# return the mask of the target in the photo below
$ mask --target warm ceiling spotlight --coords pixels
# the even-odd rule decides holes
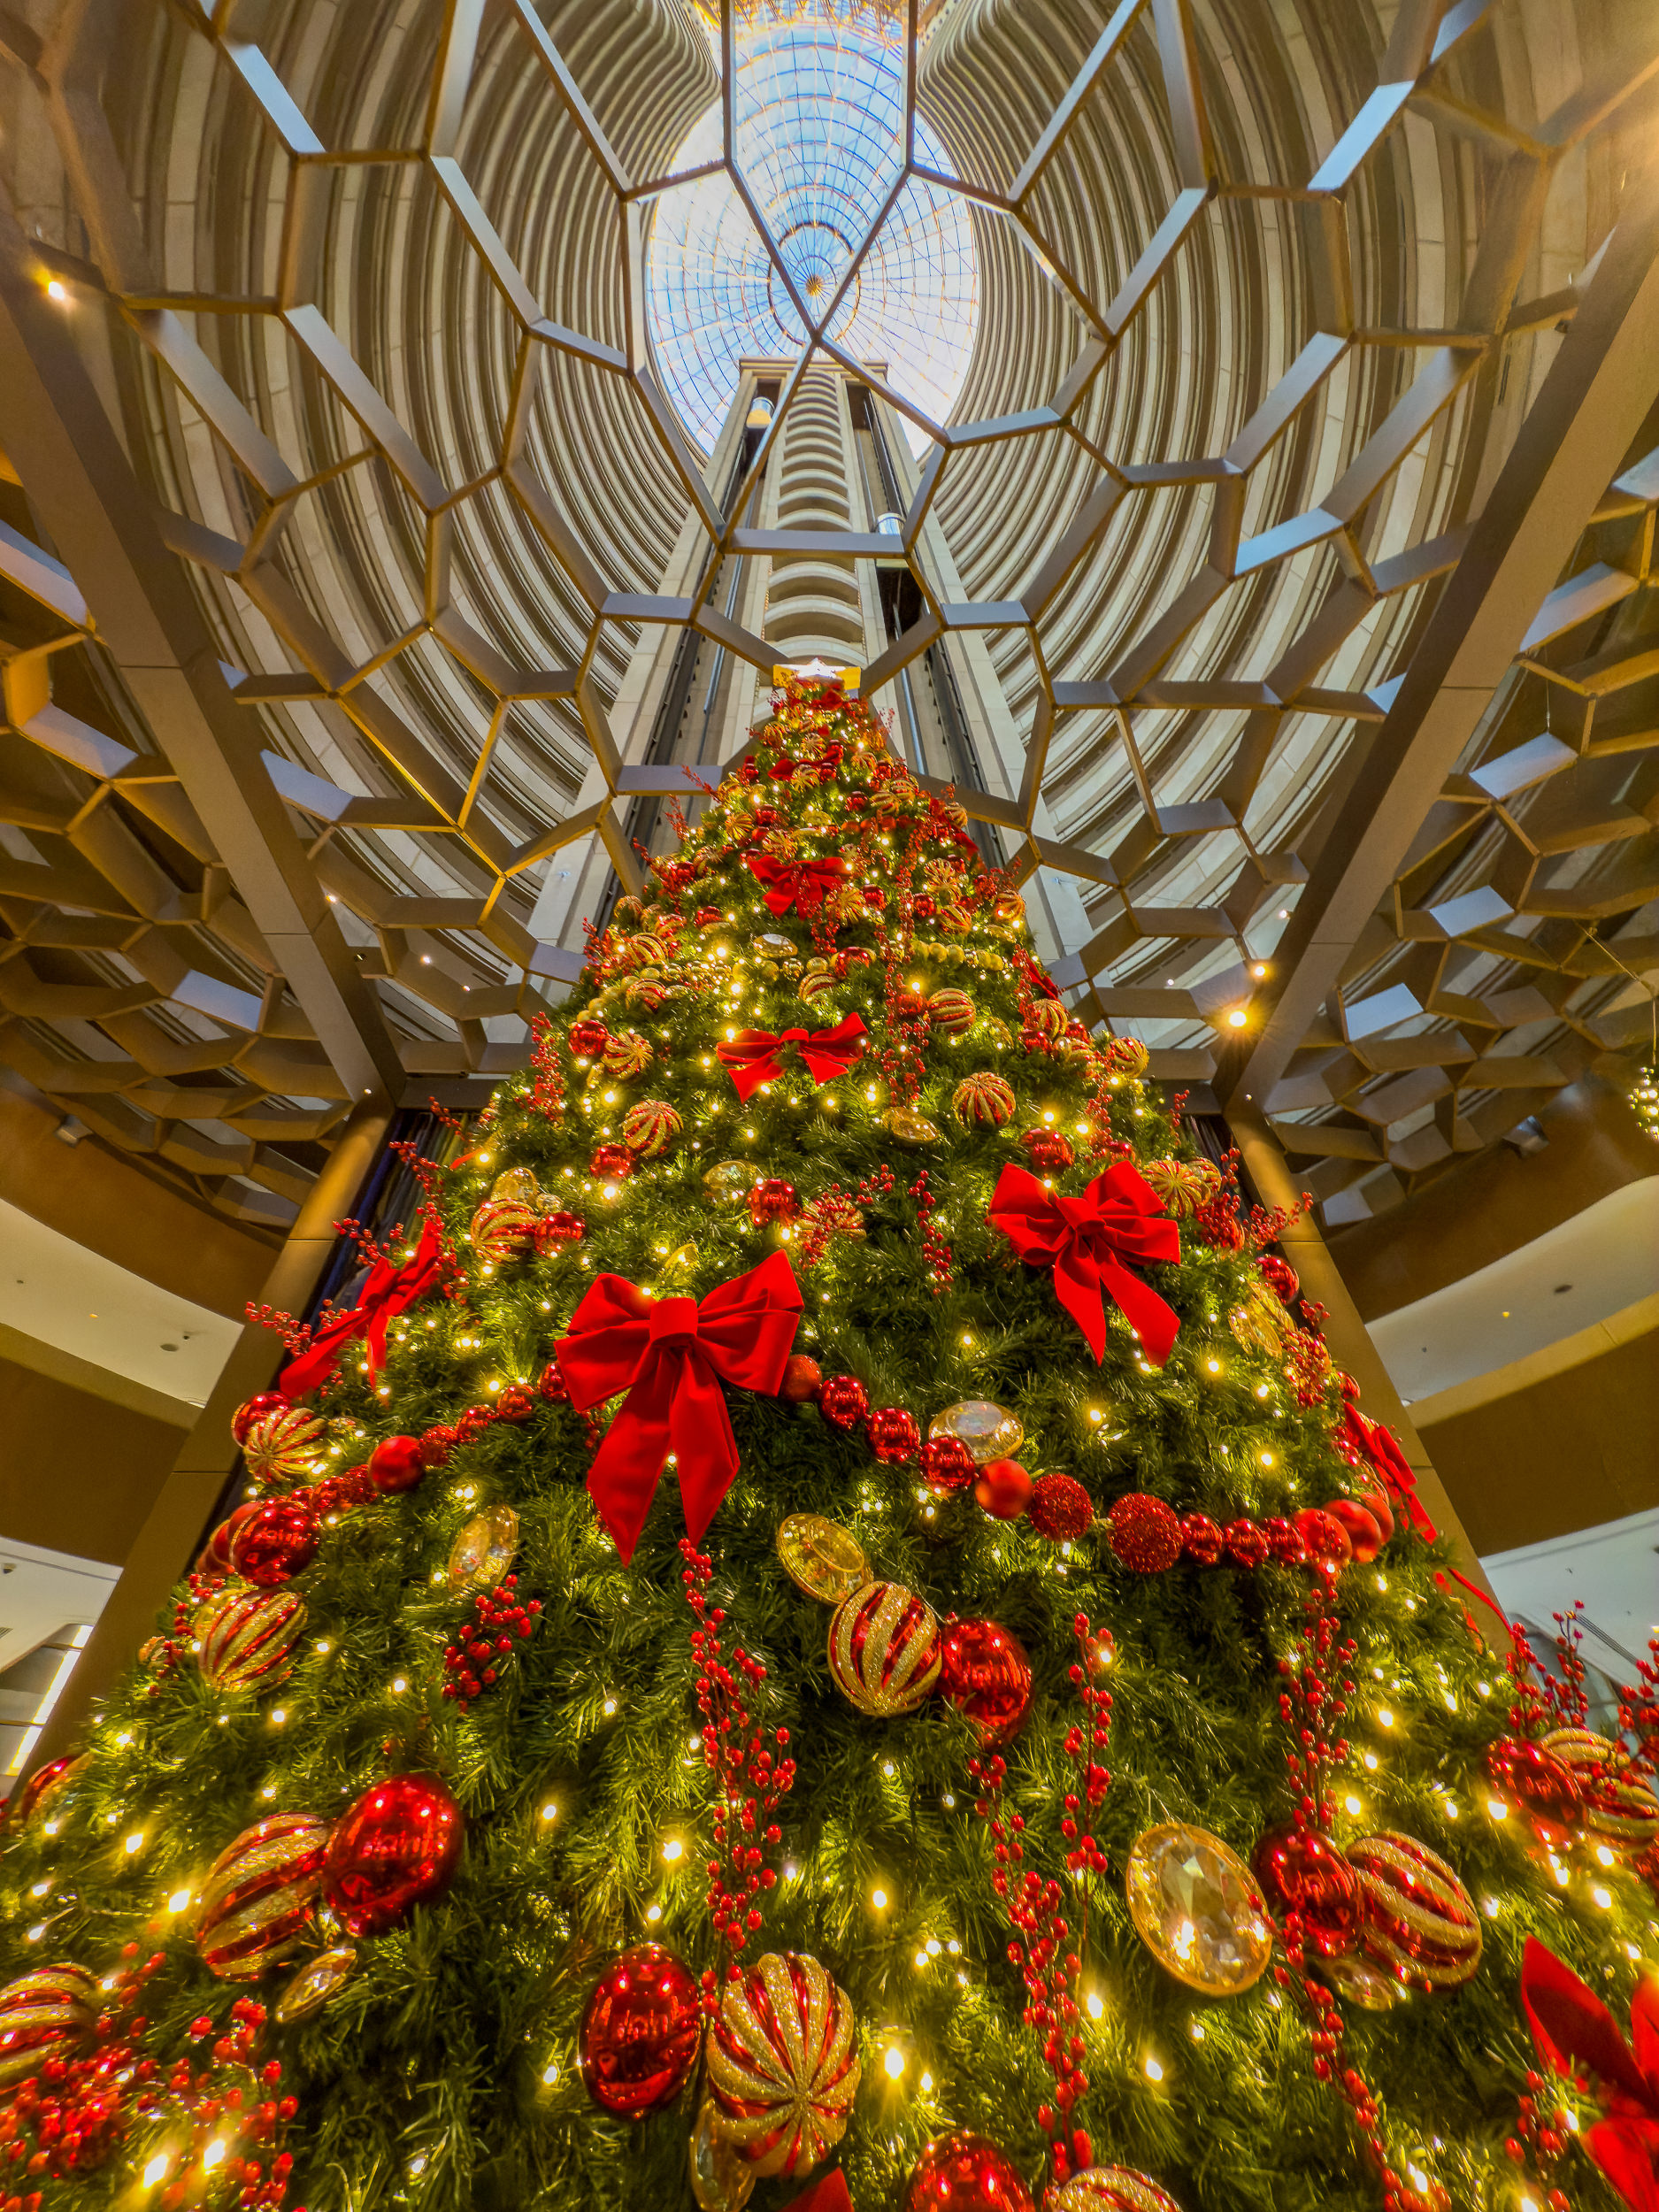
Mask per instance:
[[[46,288],[47,296],[55,302],[61,303],[66,300],[68,296],[67,289],[61,281],[54,279],[49,281]]]
[[[1240,1029],[1245,1025],[1248,1018],[1247,1010],[1241,1008],[1235,1008],[1230,1011],[1227,1017],[1228,1025],[1235,1029]]]
[[[1258,962],[1252,965],[1250,972],[1253,978],[1258,980],[1264,979],[1270,972],[1266,964]]]

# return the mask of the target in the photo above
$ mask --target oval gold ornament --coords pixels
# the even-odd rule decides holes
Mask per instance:
[[[863,1548],[850,1533],[818,1514],[801,1513],[789,1516],[778,1526],[776,1544],[780,1558],[795,1586],[817,1601],[836,1605],[869,1580],[868,1562]]]
[[[516,1512],[508,1505],[497,1504],[470,1518],[457,1534],[449,1555],[446,1575],[449,1587],[457,1592],[495,1586],[510,1570],[518,1548],[518,1525]]]
[[[278,2022],[287,2025],[308,2017],[321,2008],[349,1980],[357,1963],[357,1953],[353,1946],[344,1945],[317,1954],[293,1977],[275,2001],[273,2010]]]
[[[983,1466],[997,1459],[1010,1457],[1018,1450],[1025,1437],[1022,1423],[1012,1411],[993,1402],[976,1399],[954,1402],[933,1418],[929,1426],[929,1438],[950,1437],[964,1443],[977,1465]]]
[[[1271,1962],[1274,1936],[1262,1893],[1249,1868],[1218,1837],[1184,1823],[1170,1823],[1144,1831],[1132,1847],[1126,1870],[1125,1894],[1136,1932],[1160,1964],[1182,1984],[1215,1998],[1240,1995],[1256,1985]]]

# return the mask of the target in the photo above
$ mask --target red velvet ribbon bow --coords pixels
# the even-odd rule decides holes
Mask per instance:
[[[734,1041],[720,1043],[716,1049],[720,1062],[730,1071],[740,1099],[746,1101],[759,1085],[779,1079],[782,1072],[783,1048],[794,1046],[817,1086],[847,1073],[862,1054],[866,1030],[859,1015],[849,1014],[833,1029],[810,1033],[795,1027],[776,1035],[756,1029],[743,1030]]]
[[[572,1406],[583,1412],[623,1391],[628,1393],[594,1460],[586,1486],[625,1563],[631,1561],[664,1462],[675,1453],[687,1534],[700,1540],[739,1468],[736,1444],[720,1383],[775,1395],[780,1385],[803,1303],[787,1256],[778,1251],[752,1271],[716,1287],[700,1303],[687,1297],[654,1298],[614,1273],[597,1276],[556,1350]]]
[[[1659,1983],[1646,1978],[1632,1995],[1632,2045],[1627,2046],[1603,2001],[1537,1938],[1528,1938],[1520,1986],[1523,2001],[1540,2056],[1562,2076],[1593,2074],[1607,2115],[1581,2137],[1583,2147],[1632,2212],[1659,2212]]]
[[[1070,1196],[1047,1190],[1030,1172],[1011,1164],[1003,1169],[988,1209],[988,1217],[1008,1238],[1023,1261],[1054,1270],[1056,1294],[1082,1331],[1097,1361],[1102,1358],[1105,1344],[1104,1295],[1110,1295],[1136,1331],[1148,1360],[1161,1367],[1169,1356],[1180,1325],[1175,1311],[1124,1263],[1179,1261],[1179,1233],[1174,1222],[1161,1214],[1159,1199],[1136,1169],[1120,1163],[1094,1179],[1080,1195]]]
[[[1415,1474],[1397,1440],[1383,1424],[1371,1420],[1349,1402],[1333,1434],[1333,1442],[1351,1464],[1364,1463],[1379,1481],[1403,1519],[1425,1544],[1437,1541],[1439,1531],[1417,1494]],[[1435,1579],[1442,1588],[1454,1580],[1468,1596],[1478,1601],[1494,1616],[1507,1639],[1513,1635],[1509,1619],[1492,1595],[1455,1568],[1437,1569]]]
[[[348,1342],[356,1336],[364,1338],[370,1379],[377,1374],[384,1360],[387,1328],[392,1320],[435,1287],[442,1279],[445,1264],[442,1235],[434,1220],[427,1219],[411,1260],[396,1268],[384,1256],[373,1263],[353,1308],[337,1313],[315,1333],[309,1346],[282,1370],[277,1387],[292,1399],[318,1388],[333,1372]]]
[[[764,887],[764,902],[773,915],[781,915],[794,903],[801,916],[809,918],[818,911],[827,892],[844,884],[847,872],[841,862],[820,859],[793,864],[782,864],[761,856],[749,856],[747,864]]]

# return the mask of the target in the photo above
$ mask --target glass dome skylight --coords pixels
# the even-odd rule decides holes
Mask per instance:
[[[810,302],[828,301],[869,231],[902,165],[903,55],[867,13],[838,23],[816,9],[790,22],[752,19],[739,31],[735,157],[797,286]],[[740,357],[797,354],[806,335],[734,185],[724,170],[664,195],[657,204],[647,263],[650,334],[667,392],[693,438],[709,452],[733,398]],[[978,263],[968,209],[960,198],[914,180],[903,190],[864,258],[829,334],[862,361],[886,361],[892,385],[939,420],[948,418],[966,373],[977,314]],[[722,157],[722,121],[718,103],[689,132],[672,166],[681,171]],[[952,165],[918,115],[917,160],[949,173]]]

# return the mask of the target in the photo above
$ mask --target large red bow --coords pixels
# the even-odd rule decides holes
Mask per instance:
[[[598,1276],[572,1316],[570,1332],[557,1345],[558,1364],[574,1407],[581,1412],[625,1390],[628,1394],[608,1431],[587,1479],[595,1506],[626,1563],[633,1556],[660,1473],[671,1451],[676,1455],[687,1533],[700,1540],[739,1468],[736,1443],[719,1382],[775,1395],[781,1383],[803,1302],[786,1255],[778,1251],[752,1271],[716,1287],[700,1303],[688,1297],[654,1298],[614,1273]]]
[[[1338,1450],[1351,1465],[1366,1465],[1410,1525],[1427,1541],[1434,1541],[1437,1531],[1416,1494],[1416,1477],[1396,1439],[1384,1425],[1371,1420],[1348,1402],[1332,1439]]]
[[[764,856],[749,856],[748,866],[764,888],[764,902],[772,914],[782,915],[793,903],[803,917],[810,917],[818,910],[827,892],[845,883],[846,871],[842,862],[819,859],[795,864],[781,864]]]
[[[721,1064],[730,1071],[740,1099],[746,1101],[759,1085],[779,1079],[782,1072],[782,1048],[794,1046],[816,1084],[821,1085],[848,1072],[862,1054],[866,1030],[859,1015],[849,1014],[833,1029],[810,1033],[795,1027],[776,1035],[758,1030],[746,1029],[733,1041],[719,1044],[716,1049]]]
[[[1520,1986],[1523,2001],[1540,2055],[1560,2075],[1593,2074],[1607,2115],[1585,2132],[1582,2145],[1632,2212],[1659,2212],[1659,1984],[1650,1978],[1640,1982],[1632,1998],[1632,2045],[1627,2047],[1604,2002],[1537,1938],[1528,1938]]]
[[[336,1313],[315,1333],[309,1346],[283,1369],[277,1386],[291,1399],[317,1389],[333,1372],[349,1340],[360,1336],[365,1340],[369,1376],[373,1379],[384,1360],[387,1328],[390,1321],[440,1284],[446,1266],[442,1235],[436,1222],[427,1219],[412,1257],[397,1268],[384,1256],[373,1263],[353,1308]]]
[[[1137,1333],[1147,1358],[1161,1367],[1168,1357],[1181,1325],[1172,1309],[1123,1263],[1179,1260],[1179,1233],[1175,1223],[1161,1214],[1157,1197],[1136,1169],[1122,1163],[1097,1176],[1078,1197],[1051,1192],[1026,1171],[1010,1164],[1002,1169],[987,1215],[1026,1263],[1053,1267],[1056,1296],[1081,1329],[1098,1362],[1106,1345],[1103,1294],[1110,1294]]]

